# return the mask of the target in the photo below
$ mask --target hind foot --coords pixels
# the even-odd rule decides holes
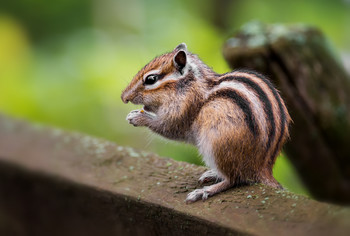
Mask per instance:
[[[188,194],[186,199],[186,203],[192,203],[200,199],[205,200],[209,197],[226,190],[233,186],[233,183],[231,183],[227,180],[222,180],[224,181],[208,186],[207,186],[201,189],[197,189],[193,191]]]

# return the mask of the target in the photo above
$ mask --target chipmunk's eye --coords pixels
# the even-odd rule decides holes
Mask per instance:
[[[147,76],[144,82],[145,85],[151,85],[155,83],[158,79],[158,75],[153,75],[155,74]]]

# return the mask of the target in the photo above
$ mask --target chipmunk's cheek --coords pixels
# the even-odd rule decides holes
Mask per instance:
[[[136,96],[135,97],[132,101],[132,103],[138,105],[139,104],[143,104],[143,99],[142,95],[139,94]]]

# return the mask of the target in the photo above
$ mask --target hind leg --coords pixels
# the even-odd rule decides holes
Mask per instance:
[[[209,197],[226,190],[232,187],[233,185],[234,184],[227,179],[224,179],[224,180],[218,183],[208,186],[204,187],[201,189],[197,189],[188,194],[186,199],[186,203],[192,203],[200,199],[205,200]]]
[[[259,181],[260,182],[266,185],[270,186],[274,188],[283,189],[283,186],[274,178],[272,174],[272,170],[266,169],[265,169],[261,172],[260,176]]]
[[[273,179],[275,178],[271,176],[269,177],[264,177],[260,179],[260,182],[266,185],[273,187],[273,188],[284,189],[282,185],[275,179]]]

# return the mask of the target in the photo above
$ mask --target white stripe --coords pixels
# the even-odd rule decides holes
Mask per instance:
[[[187,59],[188,61],[186,67],[191,68],[191,69],[194,74],[195,78],[199,78],[200,76],[200,72],[196,63],[194,59],[189,56],[187,58],[189,59]],[[186,73],[184,73],[185,75],[188,71],[187,69]],[[187,66],[188,65],[190,66]]]
[[[180,76],[176,77],[177,76],[173,74],[175,73],[171,74],[165,77],[161,80],[159,80],[155,83],[151,85],[147,85],[145,86],[145,90],[149,90],[154,89],[158,87],[162,84],[169,81],[177,81]]]

